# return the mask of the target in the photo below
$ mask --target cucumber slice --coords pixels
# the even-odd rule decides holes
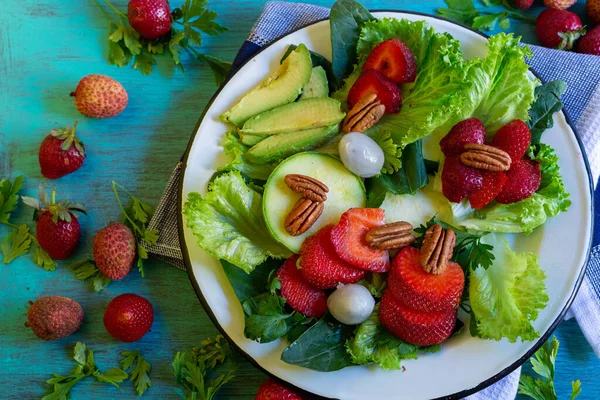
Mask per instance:
[[[362,180],[347,169],[340,160],[332,156],[320,153],[310,152],[303,152],[284,160],[271,174],[264,188],[263,201],[263,208],[266,224],[274,238],[292,251],[298,253],[305,238],[315,233],[328,224],[335,224],[339,221],[341,214],[350,208],[366,206],[366,193]],[[328,186],[329,190],[322,215],[308,231],[299,236],[291,236],[284,228],[285,219],[301,195],[290,190],[283,180],[287,174],[301,174],[313,177]]]

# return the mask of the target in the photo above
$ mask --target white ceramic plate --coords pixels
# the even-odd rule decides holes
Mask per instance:
[[[531,251],[540,254],[540,265],[548,275],[547,284],[550,301],[533,325],[543,334],[539,341],[511,344],[505,340],[498,342],[471,338],[467,332],[446,342],[442,351],[405,362],[406,371],[385,371],[374,366],[355,366],[335,372],[322,373],[286,364],[279,359],[287,344],[283,340],[261,345],[244,337],[244,315],[241,307],[218,261],[200,248],[190,229],[186,228],[180,212],[180,238],[191,281],[207,312],[226,337],[255,364],[267,372],[293,385],[322,396],[341,399],[407,399],[458,398],[490,385],[523,363],[543,342],[562,319],[580,284],[589,251],[592,226],[592,192],[585,155],[565,114],[557,113],[553,128],[545,133],[543,139],[557,150],[565,183],[573,201],[569,211],[552,219],[528,237],[520,237],[513,247],[518,251]],[[217,117],[278,66],[281,56],[289,44],[304,43],[311,49],[331,59],[329,21],[325,20],[291,33],[264,49],[241,68],[215,96],[207,108],[189,145],[185,160],[180,193],[180,210],[190,192],[206,193],[207,182],[217,167],[226,162],[221,144],[227,128]],[[374,16],[425,20],[439,32],[447,32],[460,41],[466,58],[485,55],[487,39],[480,34],[451,22],[418,14],[395,12],[375,12]]]

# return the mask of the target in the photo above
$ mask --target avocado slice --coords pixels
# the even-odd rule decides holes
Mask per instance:
[[[229,110],[222,114],[220,118],[224,122],[229,122],[239,127],[243,125],[245,121],[254,116],[263,112],[293,101],[297,98],[300,93],[302,87],[309,81],[312,70],[312,64],[309,52],[305,45],[300,44],[285,60],[279,67],[278,71],[268,77],[260,84],[247,93]]]
[[[265,112],[255,116],[245,122],[241,131],[246,134],[265,135],[293,132],[306,129],[310,129],[338,124],[344,117],[345,113],[340,110],[341,105],[339,101],[326,97],[315,97],[287,104]]]
[[[239,135],[242,142],[242,143],[248,146],[253,146],[255,145],[263,140],[269,136],[265,135],[260,135],[246,134],[240,130]]]
[[[312,71],[311,76],[308,82],[302,89],[302,93],[298,100],[301,100],[317,97],[327,97],[329,93],[328,83],[326,73],[322,67],[318,66],[317,67],[313,67]]]
[[[313,149],[328,141],[337,134],[339,130],[338,125],[331,125],[331,126],[316,128],[295,132],[272,135],[263,140],[248,150],[245,156],[248,161],[261,164],[285,158],[297,153]]]

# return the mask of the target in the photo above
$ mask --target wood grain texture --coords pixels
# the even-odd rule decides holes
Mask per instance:
[[[91,0],[3,0],[0,9],[0,177],[26,176],[25,194],[34,195],[38,184],[57,189],[60,196],[87,203],[90,214],[81,218],[83,232],[82,244],[73,259],[78,260],[90,254],[93,234],[110,221],[122,218],[109,185],[113,179],[151,203],[156,204],[175,164],[181,155],[200,114],[215,90],[212,74],[202,65],[190,61],[185,74],[172,68],[168,61],[159,63],[153,75],[145,76],[130,68],[117,69],[106,62],[107,24]],[[111,283],[103,293],[96,294],[85,284],[75,279],[63,262],[56,272],[42,271],[25,255],[9,265],[0,264],[0,386],[2,399],[30,399],[42,397],[46,390],[44,382],[52,372],[67,373],[71,367],[71,353],[74,342],[81,341],[96,351],[97,364],[104,369],[116,366],[119,352],[125,349],[139,349],[153,365],[153,385],[144,398],[159,399],[179,398],[168,366],[175,351],[199,344],[200,340],[217,333],[198,301],[185,273],[155,260],[147,263],[145,280],[135,270],[124,281]],[[85,322],[81,330],[67,339],[50,343],[42,342],[23,326],[28,300],[52,294],[66,295],[79,301],[85,309]],[[90,154],[82,170],[52,183],[42,178],[37,161],[37,149],[44,136],[53,128],[71,124],[79,118],[79,132]],[[557,384],[562,399],[566,395],[571,379],[581,378],[583,389],[580,399],[597,399],[600,387],[596,374],[600,365],[574,322],[565,322],[556,332],[562,345],[557,368],[559,376]],[[129,92],[131,102],[119,117],[106,120],[89,120],[78,114],[69,95],[81,77],[90,73],[108,74],[121,82]],[[138,343],[124,344],[113,340],[104,329],[102,316],[107,303],[117,294],[133,292],[148,298],[155,307],[156,319],[151,332]],[[219,13],[219,22],[232,29],[218,39],[206,38],[204,45],[209,54],[232,60],[264,6],[264,2],[247,0],[233,1],[211,1],[211,8]],[[224,388],[219,397],[223,399],[251,399],[265,377],[246,362],[241,362],[235,380]],[[90,380],[81,383],[72,392],[72,399],[100,399],[135,398],[132,386],[124,383],[122,391]],[[444,4],[441,0],[417,1],[363,1],[367,7],[375,9],[405,9],[431,13]],[[531,25],[514,24],[515,30],[533,41]],[[20,208],[16,220],[21,223],[31,221],[31,211]],[[118,0],[113,2],[124,11],[127,0]],[[334,1],[318,0],[313,3],[330,6]],[[6,228],[0,226],[0,238],[6,234]]]

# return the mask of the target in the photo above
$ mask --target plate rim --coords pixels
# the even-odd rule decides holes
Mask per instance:
[[[231,339],[219,322],[206,300],[195,278],[184,233],[183,206],[183,199],[184,179],[191,148],[194,142],[200,126],[212,104],[230,80],[250,61],[275,43],[296,32],[330,19],[326,17],[296,28],[266,45],[260,48],[228,75],[227,79],[222,83],[206,105],[187,144],[186,149],[179,162],[181,169],[177,192],[177,208],[178,236],[184,263],[190,282],[193,287],[197,297],[211,321],[222,335],[234,349],[243,355],[252,365],[270,378],[283,382],[301,393],[307,394],[316,399],[328,399],[306,391],[276,376],[261,366],[251,355],[246,352]],[[585,261],[576,280],[574,288],[563,308],[546,332],[539,337],[534,345],[524,355],[496,374],[473,387],[448,395],[436,398],[431,400],[457,400],[482,390],[501,380],[527,361],[550,337],[564,318],[579,291],[588,266],[593,242],[595,226],[594,209],[594,188],[590,166],[587,154],[576,127],[563,104],[562,112],[568,125],[572,130],[580,150],[587,174],[588,187],[590,194],[591,231],[587,246]],[[446,18],[421,12],[392,9],[369,9],[371,13],[383,12],[414,15],[441,20],[461,27],[479,35],[488,40],[490,36],[464,24],[456,22]],[[543,83],[546,83],[533,68],[529,66],[529,71]]]

